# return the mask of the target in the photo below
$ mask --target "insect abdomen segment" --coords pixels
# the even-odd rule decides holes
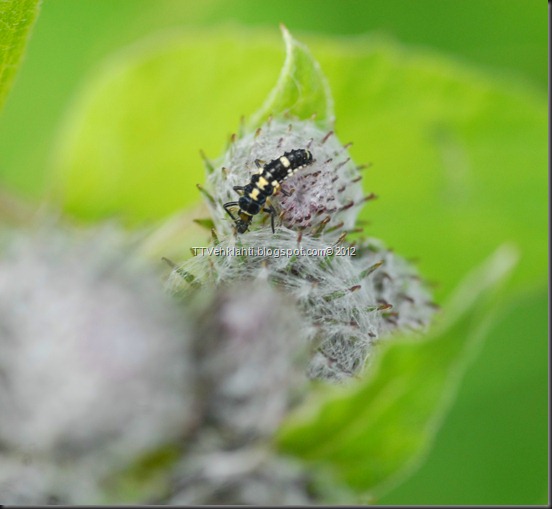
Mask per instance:
[[[263,168],[260,176],[263,176],[267,181],[280,183],[294,174],[298,170],[304,166],[309,164],[313,161],[311,152],[305,149],[297,149],[286,153],[281,157],[270,162]]]

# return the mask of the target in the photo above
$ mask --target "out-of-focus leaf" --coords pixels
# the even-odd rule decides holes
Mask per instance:
[[[382,505],[402,506],[451,505],[467,506],[546,505],[549,464],[547,442],[549,434],[548,417],[548,319],[548,287],[541,287],[538,291],[518,297],[501,310],[500,319],[494,323],[480,352],[466,373],[457,396],[446,416],[429,453],[420,468],[402,484],[377,501]]]
[[[264,100],[276,80],[283,57],[281,46],[275,37],[248,37],[231,30],[185,34],[165,34],[127,49],[110,59],[90,80],[70,111],[59,136],[58,147],[54,156],[54,195],[66,211],[82,219],[95,220],[112,216],[122,216],[129,224],[166,217],[201,199],[195,184],[204,182],[204,172],[199,150],[203,149],[210,156],[219,156],[233,127],[238,128],[240,115],[249,116]]]
[[[295,417],[290,419],[281,432],[278,444],[281,450],[308,462],[314,467],[331,471],[337,480],[345,484],[360,495],[378,494],[414,465],[415,460],[426,450],[435,432],[445,407],[454,393],[467,362],[472,356],[473,350],[480,342],[489,323],[489,312],[498,287],[511,270],[516,260],[516,252],[505,245],[465,280],[445,311],[446,320],[426,339],[395,339],[383,347],[370,369],[366,380],[345,389],[339,389],[328,397],[327,392]]]
[[[546,98],[523,83],[487,76],[474,69],[437,55],[411,51],[397,45],[362,38],[339,46],[331,42],[309,45],[328,76],[336,107],[336,132],[345,141],[354,141],[351,153],[357,162],[373,164],[364,173],[365,192],[375,192],[381,199],[368,203],[360,217],[369,221],[368,234],[380,238],[403,255],[419,257],[422,274],[439,284],[436,292],[438,301],[451,291],[461,278],[499,244],[513,240],[521,251],[520,265],[513,277],[512,288],[530,289],[547,279],[547,237],[547,105]]]
[[[171,444],[166,446],[146,453],[125,469],[112,475],[105,484],[105,499],[100,502],[105,505],[122,504],[137,504],[141,501],[155,499],[170,489],[170,480],[167,472],[179,459],[180,450]]]
[[[200,147],[218,155],[232,126],[237,126],[240,115],[248,116],[261,104],[265,104],[249,124],[251,128],[270,115],[290,114],[309,119],[314,113],[318,122],[328,124],[332,117],[332,103],[327,84],[317,63],[304,46],[293,39],[287,30],[283,29],[287,55],[278,83],[269,95],[282,60],[280,43],[273,37],[239,36],[233,30],[182,36],[166,35],[132,48],[114,57],[90,82],[68,118],[62,131],[54,164],[56,179],[54,187],[66,210],[83,218],[92,219],[121,214],[130,222],[158,218],[174,212],[199,197],[194,184],[204,179],[198,154]]]
[[[193,255],[193,247],[207,246],[211,234],[206,229],[209,223],[197,218],[206,218],[209,213],[204,203],[199,204],[174,215],[151,228],[146,234],[140,233],[141,239],[138,249],[139,254],[157,263],[163,258],[177,262]]]
[[[0,3],[0,108],[2,107],[13,81],[23,54],[33,25],[38,15],[41,0],[2,0]]]
[[[316,122],[326,127],[332,125],[334,120],[333,103],[330,90],[326,79],[318,63],[312,56],[307,47],[294,39],[286,28],[282,26],[282,31],[286,47],[286,59],[279,78],[277,84],[260,110],[253,115],[249,123],[250,127],[254,129],[258,127],[271,116],[277,117],[286,114],[302,119],[314,118]]]
[[[344,141],[355,141],[351,151],[356,161],[374,163],[365,173],[364,190],[377,193],[381,199],[366,206],[361,216],[369,221],[368,234],[383,239],[400,253],[421,258],[421,272],[439,283],[438,299],[450,292],[464,274],[498,244],[512,239],[523,253],[513,288],[530,287],[547,277],[546,227],[547,193],[547,114],[545,98],[515,82],[495,80],[442,57],[416,52],[370,38],[343,41],[319,39],[308,45],[328,77],[336,103],[337,133]],[[216,31],[164,35],[130,48],[110,60],[88,84],[61,131],[53,181],[64,210],[81,218],[98,219],[114,215],[123,216],[129,223],[162,218],[200,199],[195,184],[204,180],[199,147],[211,155],[219,155],[229,131],[242,114],[247,118],[262,104],[276,81],[282,57],[281,42],[275,35],[227,29]]]

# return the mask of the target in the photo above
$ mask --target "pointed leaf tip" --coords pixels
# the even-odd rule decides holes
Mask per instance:
[[[300,119],[309,120],[315,118],[315,122],[326,128],[331,127],[334,121],[333,102],[327,81],[319,65],[305,45],[295,40],[285,25],[279,24],[286,50],[286,56],[282,70],[275,87],[270,93],[263,106],[251,118],[249,124],[249,130],[253,131],[271,117],[296,117]]]

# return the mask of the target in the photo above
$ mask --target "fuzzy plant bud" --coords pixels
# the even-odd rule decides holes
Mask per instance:
[[[323,222],[326,227],[326,239],[337,239],[343,231],[353,229],[359,209],[365,200],[360,182],[361,178],[359,168],[351,161],[347,146],[342,145],[331,130],[321,130],[313,121],[287,120],[271,120],[255,132],[233,140],[222,159],[213,165],[207,165],[212,170],[208,172],[209,204],[216,229],[221,234],[231,234],[234,225],[222,206],[226,203],[234,201],[238,198],[233,186],[243,186],[249,183],[253,175],[269,162],[281,158],[284,154],[297,149],[307,149],[312,155],[313,161],[300,169],[291,177],[281,182],[281,189],[269,200],[277,215],[276,223],[293,230],[310,234],[320,229]],[[270,230],[270,221],[262,211],[252,222],[250,230],[262,228]]]
[[[378,305],[382,308],[382,321],[380,331],[381,336],[385,337],[397,331],[407,331],[424,332],[430,323],[438,307],[433,301],[428,285],[423,282],[414,264],[386,248],[381,241],[372,238],[363,240],[357,243],[357,256],[351,258],[353,265],[359,270],[364,270],[364,260],[371,257],[374,259],[381,258],[381,268],[374,270],[373,277],[374,288]]]
[[[4,454],[0,458],[0,502],[16,505],[38,505],[56,503],[60,501],[57,495],[56,479],[58,475],[55,468],[50,465],[36,460],[30,461],[25,455],[15,456]]]
[[[308,475],[294,463],[277,455],[272,447],[273,435],[292,406],[302,400],[308,380],[305,374],[306,346],[302,336],[302,319],[294,303],[273,288],[261,274],[256,280],[237,281],[217,287],[205,287],[188,294],[185,300],[191,311],[193,373],[195,380],[193,389],[197,397],[195,432],[186,444],[185,453],[171,471],[171,481],[168,494],[152,502],[175,505],[250,504],[263,505],[308,503],[310,499],[307,486]]]
[[[262,449],[251,447],[243,447],[237,450],[225,450],[221,449],[192,454],[176,471],[175,487],[168,504],[182,506],[193,505],[241,505],[264,506],[287,505],[303,505],[316,503],[309,491],[309,478],[303,469],[288,459],[275,456]]]
[[[423,330],[433,312],[430,295],[409,264],[376,241],[367,241],[361,247],[330,244],[322,239],[305,235],[298,240],[297,233],[282,227],[274,234],[261,229],[251,232],[246,236],[229,236],[217,239],[217,256],[199,255],[186,262],[173,272],[167,285],[172,294],[190,286],[190,280],[195,285],[211,286],[232,281],[245,281],[262,277],[290,296],[303,316],[300,326],[295,329],[295,336],[303,338],[311,353],[311,360],[307,370],[310,377],[341,381],[361,372],[375,342],[393,332],[404,330]]]
[[[4,452],[12,458],[25,458],[25,464],[63,465],[66,470],[58,474],[65,479],[66,502],[93,503],[95,481],[151,450],[182,437],[193,419],[190,368],[188,332],[179,310],[163,293],[156,276],[126,248],[117,232],[105,229],[92,235],[69,235],[50,228],[40,233],[12,238],[7,242],[0,259],[0,443]],[[79,490],[81,498],[71,498],[71,490],[79,484],[69,480],[78,470],[91,488]],[[30,479],[29,484],[43,490],[33,469],[20,468]]]
[[[306,346],[297,332],[301,327],[300,315],[291,303],[287,302],[264,281],[246,282],[219,288],[216,292],[198,292],[194,295],[196,323],[194,346],[196,381],[199,402],[205,424],[217,429],[230,440],[245,442],[272,435],[289,409],[290,405],[300,394],[305,385]]]
[[[177,292],[190,283],[210,285],[263,277],[291,296],[305,318],[299,333],[311,350],[311,358],[307,371],[309,377],[341,381],[361,373],[375,343],[394,332],[424,330],[434,310],[430,295],[411,265],[374,239],[359,239],[353,244],[345,243],[345,237],[353,230],[362,204],[375,195],[363,195],[358,167],[349,158],[348,145],[342,145],[331,130],[323,132],[313,121],[291,119],[269,120],[255,132],[233,140],[223,158],[216,164],[207,164],[209,191],[205,190],[215,227],[213,244],[223,256],[203,252],[174,271],[169,281],[170,291]],[[265,212],[277,217],[277,228],[273,232]],[[238,220],[229,219],[228,207],[237,209]],[[236,202],[236,191],[244,197]],[[245,223],[249,231],[242,231]]]

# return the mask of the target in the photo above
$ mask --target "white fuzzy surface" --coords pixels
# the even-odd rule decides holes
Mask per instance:
[[[220,288],[207,303],[196,318],[198,325],[195,342],[196,366],[199,387],[203,395],[201,399],[206,420],[222,429],[234,441],[247,441],[272,435],[287,412],[294,397],[304,391],[307,380],[305,373],[307,346],[300,335],[302,320],[297,309],[269,286],[261,281],[253,282],[242,281]]]
[[[308,371],[311,377],[341,380],[360,373],[375,341],[399,330],[411,331],[424,329],[433,313],[430,294],[419,279],[414,268],[404,260],[374,240],[367,240],[356,256],[327,257],[311,256],[290,257],[286,256],[196,256],[173,272],[168,283],[169,291],[176,292],[188,285],[181,275],[183,271],[196,277],[196,281],[208,286],[251,279],[262,279],[270,281],[294,302],[305,319],[296,333],[314,351]],[[252,248],[254,253],[261,249],[273,249],[285,253],[299,247],[319,250],[334,246],[325,240],[303,235],[299,242],[297,232],[282,228],[275,233],[262,229],[235,236],[219,237],[218,247],[224,254],[235,248]],[[361,278],[361,272],[380,262],[384,262],[367,277]],[[379,308],[386,302],[393,307],[385,310]]]
[[[10,243],[0,261],[0,442],[5,452],[12,458],[24,457],[29,466],[20,470],[28,478],[30,488],[38,477],[32,466],[48,457],[48,466],[65,464],[68,478],[81,468],[88,473],[79,478],[93,484],[111,470],[183,435],[193,417],[187,334],[179,313],[163,293],[155,276],[120,245],[113,233],[105,232],[77,239],[51,230],[28,237],[18,237]],[[75,498],[74,503],[91,503],[89,499]],[[65,488],[70,491],[75,484],[69,481]]]

